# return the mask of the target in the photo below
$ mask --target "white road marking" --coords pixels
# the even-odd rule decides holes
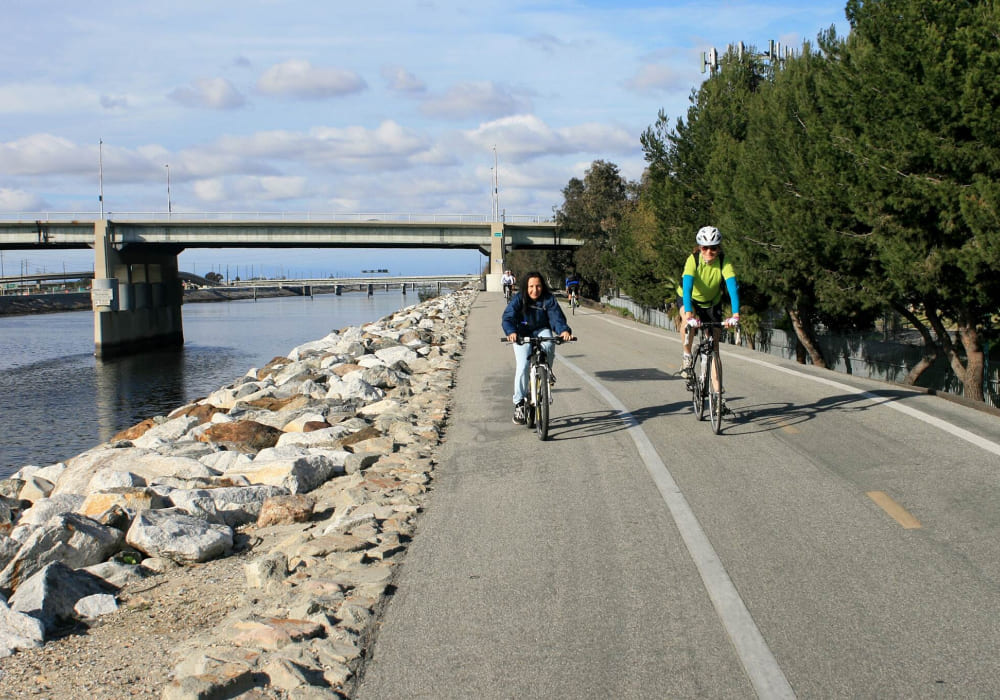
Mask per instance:
[[[747,675],[759,698],[795,698],[794,692],[717,554],[680,489],[636,419],[615,396],[594,378],[560,355],[558,360],[576,373],[601,396],[610,407],[619,412],[636,447],[670,512],[724,627],[730,638]]]
[[[760,366],[833,387],[839,390],[858,395],[876,402],[881,406],[892,409],[940,429],[950,434],[996,455],[1000,455],[1000,444],[979,436],[965,429],[914,408],[858,388],[822,377],[818,377],[763,361],[734,354],[726,354],[726,360],[734,359],[755,364]],[[658,333],[603,318],[605,322],[645,334],[679,343],[679,338],[672,338],[662,333]]]

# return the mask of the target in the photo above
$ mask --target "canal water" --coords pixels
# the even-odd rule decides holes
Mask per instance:
[[[241,301],[185,304],[183,308],[184,349],[100,361],[93,356],[93,314],[89,311],[0,317],[0,479],[29,464],[44,466],[67,459],[110,439],[115,433],[146,418],[161,415],[208,394],[303,343],[321,338],[331,331],[373,321],[419,301],[413,290],[406,296],[398,292],[376,292],[372,297],[359,293],[317,295],[313,297],[286,297]]]

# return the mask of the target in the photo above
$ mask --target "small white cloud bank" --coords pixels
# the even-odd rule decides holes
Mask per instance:
[[[418,94],[426,92],[426,84],[421,80],[401,66],[383,66],[381,69],[381,74],[389,90],[400,93],[409,94]]]
[[[313,100],[332,98],[361,92],[367,88],[367,83],[357,74],[348,70],[331,67],[317,67],[304,60],[290,60],[271,67],[262,74],[257,83],[257,88],[261,93],[274,96]]]
[[[524,92],[491,82],[469,82],[455,85],[444,94],[429,97],[420,105],[420,111],[427,116],[441,119],[460,120],[471,118],[484,118],[493,119],[513,114],[532,111],[532,102]]]
[[[176,88],[167,94],[169,98],[185,107],[224,110],[238,109],[246,105],[246,99],[233,84],[224,78],[208,78],[196,80],[193,85]]]

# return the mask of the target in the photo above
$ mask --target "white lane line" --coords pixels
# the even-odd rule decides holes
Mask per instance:
[[[607,404],[621,415],[644,463],[662,496],[697,568],[718,615],[759,698],[795,698],[795,694],[714,549],[683,494],[636,419],[614,395],[597,381],[571,362],[557,355],[557,359],[576,373],[602,397]]]
[[[730,353],[725,356],[727,361],[731,358],[750,363],[822,384],[826,384],[839,390],[858,395],[876,402],[881,406],[892,409],[940,429],[954,436],[994,454],[1000,455],[1000,444],[977,435],[972,432],[895,400],[888,400],[882,396],[838,382],[769,363],[764,361]],[[637,328],[608,319],[601,319],[611,324],[656,337],[680,343],[679,338],[672,338],[663,334]]]

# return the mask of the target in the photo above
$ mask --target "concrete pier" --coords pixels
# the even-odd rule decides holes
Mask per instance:
[[[115,245],[113,229],[106,220],[95,222],[95,276],[93,290],[95,355],[104,358],[139,352],[152,348],[180,348],[184,342],[181,307],[183,300],[182,286],[178,274],[177,251],[168,246],[150,246],[132,245],[120,249]]]

